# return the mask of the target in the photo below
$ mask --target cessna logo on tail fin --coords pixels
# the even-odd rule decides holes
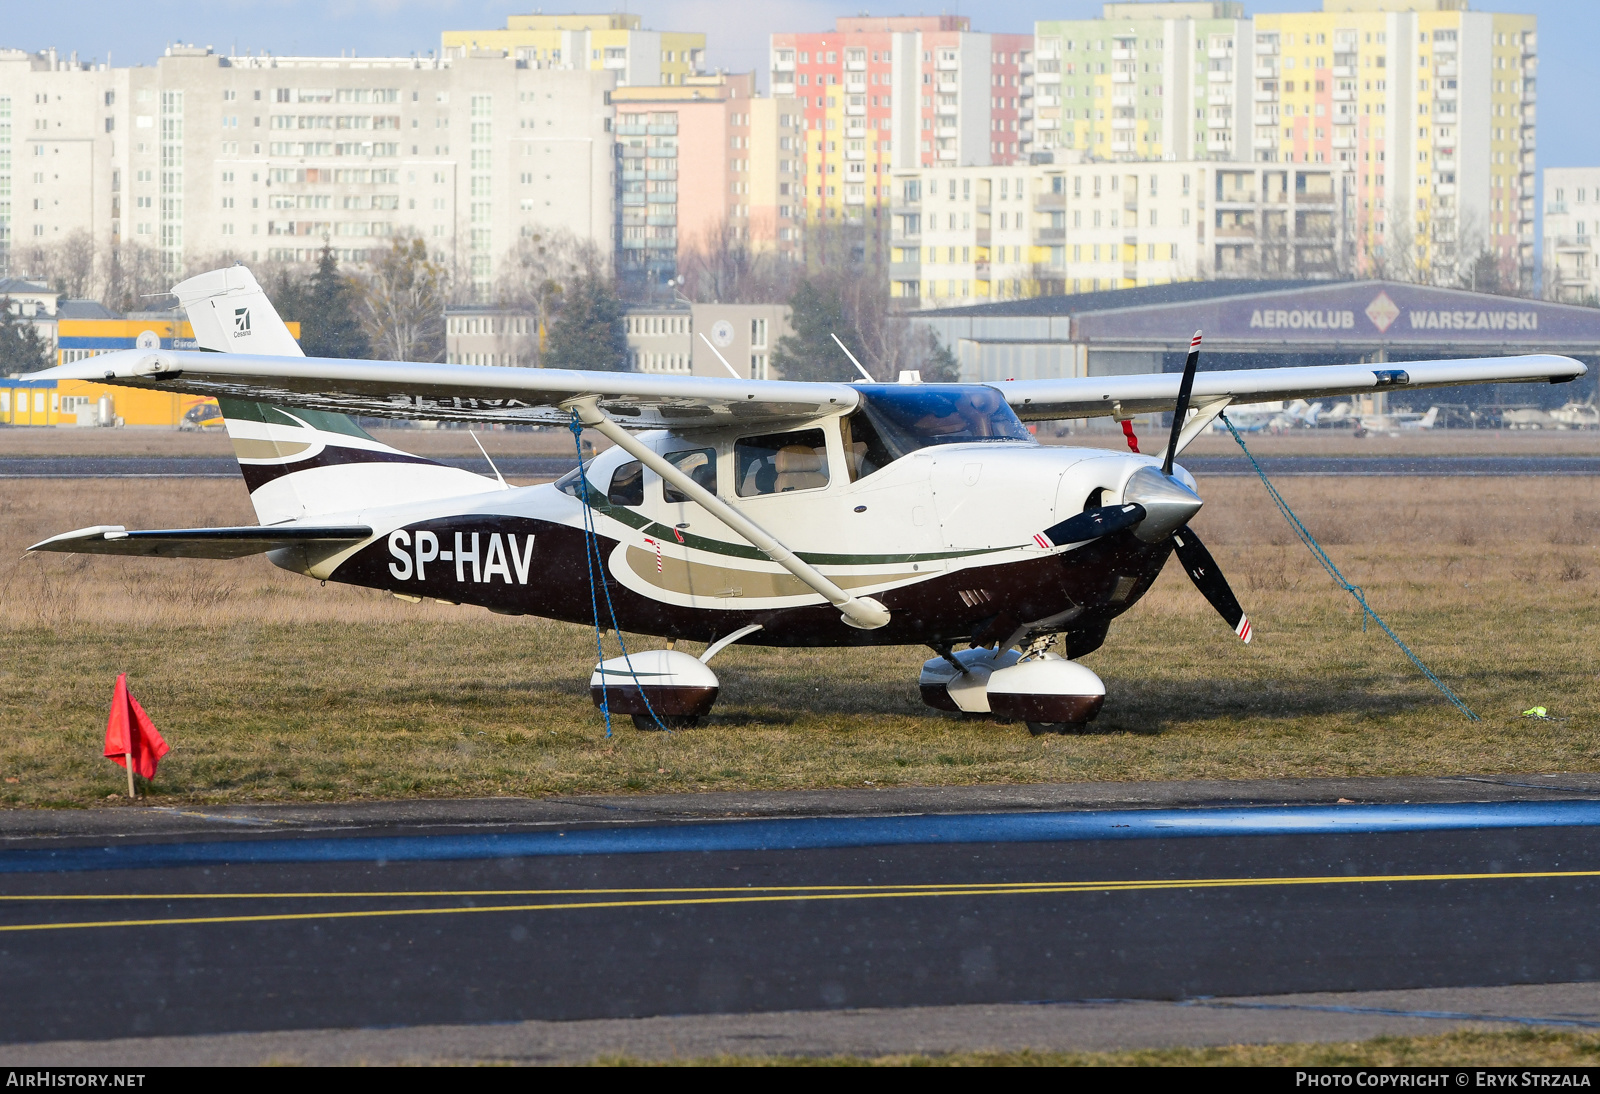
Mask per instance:
[[[250,316],[248,307],[242,307],[234,310],[234,325],[233,336],[236,338],[249,336],[251,332]]]

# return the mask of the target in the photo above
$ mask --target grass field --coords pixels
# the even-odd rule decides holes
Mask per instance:
[[[1105,648],[1085,659],[1108,683],[1106,709],[1088,736],[1031,739],[1022,727],[944,716],[920,705],[915,679],[926,650],[906,647],[870,651],[729,649],[716,660],[724,695],[707,726],[665,736],[621,727],[608,741],[586,691],[594,654],[592,630],[326,585],[277,570],[261,558],[219,563],[21,555],[26,545],[52,533],[99,522],[158,528],[255,522],[240,484],[222,480],[9,480],[0,484],[0,805],[84,806],[107,799],[124,775],[99,753],[114,675],[122,670],[174,748],[150,793],[176,801],[203,802],[1040,781],[1587,770],[1599,769],[1600,485],[1586,479],[1292,478],[1279,484],[1354,583],[1483,720],[1471,724],[1443,701],[1375,627],[1363,635],[1359,614],[1296,543],[1254,479],[1201,481],[1208,505],[1196,522],[1256,624],[1255,644],[1240,645],[1174,566],[1111,634]],[[1518,716],[1534,704],[1549,708],[1548,722]]]
[[[1381,1037],[1359,1042],[1306,1043],[1179,1048],[1086,1053],[1018,1052],[977,1052],[942,1055],[912,1055],[876,1057],[722,1057],[671,1062],[688,1066],[791,1066],[1096,1067],[1205,1066],[1310,1067],[1594,1067],[1600,1060],[1600,1036],[1527,1029],[1510,1032],[1461,1032],[1430,1037]],[[623,1058],[597,1060],[602,1065],[627,1066],[636,1062]]]

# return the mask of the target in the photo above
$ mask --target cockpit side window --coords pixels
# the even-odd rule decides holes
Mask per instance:
[[[639,461],[630,461],[619,466],[613,473],[606,499],[613,504],[623,506],[641,506],[644,501],[644,481],[643,468]]]
[[[894,458],[870,418],[861,410],[841,420],[841,437],[846,461],[851,481],[856,481],[867,476],[888,465]]]
[[[686,474],[697,484],[713,494],[717,494],[717,455],[715,447],[674,452],[665,454],[664,458]],[[689,497],[676,489],[669,483],[663,482],[664,500],[669,503],[689,502]]]
[[[829,482],[828,461],[825,437],[821,428],[741,438],[734,445],[738,497],[746,497],[826,487]]]

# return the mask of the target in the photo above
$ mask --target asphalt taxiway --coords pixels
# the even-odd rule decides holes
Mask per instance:
[[[652,1056],[694,1051],[935,1051],[966,1047],[1097,1047],[1332,1037],[1465,1024],[1600,1026],[1600,916],[1600,778],[1486,775],[1473,779],[1314,780],[980,788],[177,810],[12,811],[0,817],[0,1063],[87,1062],[114,1051],[208,1058],[481,1058],[578,1059],[619,1051]],[[401,1053],[380,1026],[432,1031]]]

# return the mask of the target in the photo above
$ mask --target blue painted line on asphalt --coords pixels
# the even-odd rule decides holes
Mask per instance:
[[[1582,801],[1220,808],[747,820],[530,832],[369,837],[305,837],[0,851],[0,873],[22,873],[284,863],[436,861],[579,855],[803,850],[875,846],[1051,842],[1186,837],[1361,834],[1482,829],[1600,826],[1600,801]]]

